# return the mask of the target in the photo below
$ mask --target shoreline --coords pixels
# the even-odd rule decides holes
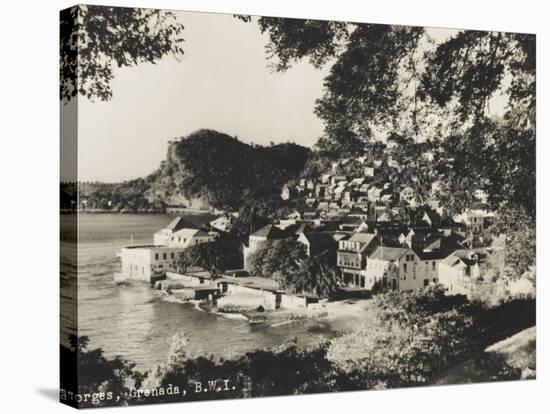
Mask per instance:
[[[193,309],[231,320],[240,320],[249,322],[251,325],[256,324],[261,324],[270,328],[274,328],[299,322],[316,321],[329,324],[334,331],[349,332],[359,328],[364,324],[368,322],[370,314],[370,299],[344,300],[340,301],[326,302],[310,305],[310,307],[302,309],[286,309],[268,310],[260,312],[254,310],[234,312],[219,312],[213,306],[202,307],[207,302],[191,299],[179,299],[170,293],[163,290],[161,300],[174,303],[186,304],[188,303],[193,305]],[[255,316],[261,316],[260,320],[256,320]]]
[[[171,212],[169,211],[152,211],[148,210],[140,211],[124,211],[102,210],[81,210],[77,211],[71,210],[60,210],[60,214],[112,214],[165,214],[169,215],[188,214],[209,214],[214,216],[218,214],[213,211],[209,210],[205,210],[189,208],[184,209],[178,209],[178,211]]]

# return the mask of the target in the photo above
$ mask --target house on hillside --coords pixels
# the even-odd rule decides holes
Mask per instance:
[[[476,209],[469,209],[459,216],[454,219],[457,221],[464,223],[466,227],[466,230],[468,233],[477,234],[481,232],[490,225],[491,222],[494,218],[494,213],[488,212],[486,210]]]
[[[365,166],[363,172],[364,170],[364,176],[367,177],[375,177],[376,171],[376,167],[372,166]]]
[[[372,202],[376,202],[379,201],[383,190],[380,188],[372,186],[368,191],[368,200]]]
[[[324,174],[322,175],[321,176],[321,183],[326,184],[330,183],[331,181],[332,174]]]
[[[364,183],[359,187],[358,192],[363,195],[364,195],[368,194],[368,191],[370,187],[370,185],[366,183]]]
[[[407,186],[400,191],[400,200],[414,207],[416,204],[416,193],[411,187]]]
[[[346,176],[338,175],[331,177],[331,184],[338,184],[343,182],[346,183],[347,181],[347,180]]]

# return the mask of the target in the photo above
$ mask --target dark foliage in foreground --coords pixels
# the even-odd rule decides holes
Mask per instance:
[[[472,303],[459,296],[445,296],[438,288],[428,288],[422,291],[384,294],[376,296],[372,320],[363,329],[322,343],[311,349],[301,349],[293,340],[272,349],[258,350],[241,355],[222,358],[188,354],[185,334],[175,335],[170,341],[171,347],[166,362],[155,367],[143,375],[133,371],[133,365],[118,358],[107,360],[100,349],[88,350],[82,345],[70,349],[62,348],[62,358],[67,358],[74,363],[77,355],[81,377],[77,389],[75,382],[65,381],[63,386],[83,392],[93,393],[100,389],[110,390],[120,397],[119,401],[87,402],[88,406],[152,403],[231,398],[238,398],[402,387],[429,384],[434,377],[452,366],[482,354],[486,346],[535,324],[534,299],[515,299],[490,308],[478,303]],[[137,390],[156,390],[176,385],[187,392],[184,397],[183,393],[150,397],[136,396],[136,390],[128,390],[124,380],[133,378]],[[507,366],[505,360],[492,358],[493,371],[502,373],[490,380],[517,379],[520,372]],[[223,388],[223,380],[229,380],[230,388],[222,392],[196,392],[195,383],[199,381],[204,384],[216,380],[217,388]]]
[[[165,10],[83,5],[79,5],[63,10],[60,14],[60,99],[67,101],[73,99],[79,94],[91,100],[109,100],[112,96],[111,82],[114,76],[114,67],[129,67],[144,63],[154,63],[164,56],[171,55],[177,58],[183,56],[183,25],[177,21],[175,12]]]

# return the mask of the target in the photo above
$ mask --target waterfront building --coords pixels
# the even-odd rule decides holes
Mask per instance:
[[[154,234],[154,245],[159,246],[168,245],[169,242],[174,233],[182,229],[196,229],[197,226],[181,217],[176,217],[169,225],[162,229],[158,231]]]
[[[121,272],[115,274],[115,280],[120,281],[130,279],[143,281],[151,283],[157,279],[162,278],[166,271],[176,271],[178,256],[184,249],[183,248],[152,245],[144,245],[142,246],[135,246],[123,247],[117,255],[121,260]]]

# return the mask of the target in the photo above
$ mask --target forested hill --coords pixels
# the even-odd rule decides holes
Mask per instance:
[[[86,209],[103,209],[119,211],[133,211],[158,210],[167,205],[183,205],[195,208],[216,208],[230,210],[238,210],[243,203],[255,198],[279,193],[281,186],[301,173],[305,163],[311,155],[311,149],[289,143],[274,145],[267,147],[248,145],[228,135],[212,130],[199,130],[186,137],[175,140],[169,144],[167,157],[156,171],[147,177],[116,184],[88,184],[81,189],[80,200],[86,200]]]

